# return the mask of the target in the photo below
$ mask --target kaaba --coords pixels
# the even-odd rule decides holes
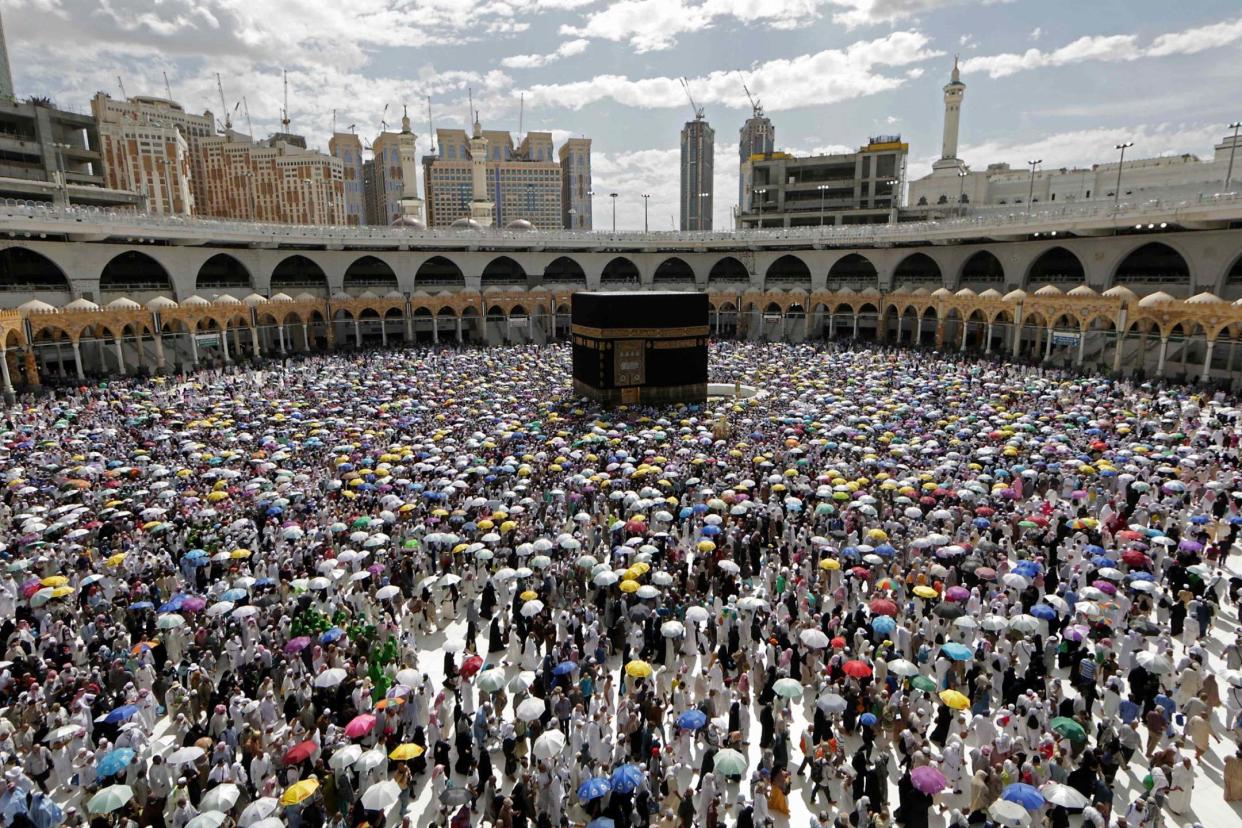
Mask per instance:
[[[572,298],[573,386],[578,394],[609,405],[705,402],[707,395],[708,343],[708,299],[706,294],[686,292],[576,292]]]

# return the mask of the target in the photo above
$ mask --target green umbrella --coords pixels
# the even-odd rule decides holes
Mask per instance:
[[[478,674],[475,680],[476,687],[480,690],[487,692],[495,692],[503,688],[506,683],[506,678],[502,671],[495,669],[487,669]]]
[[[419,544],[418,540],[411,538],[403,541],[403,548],[408,549],[414,549],[418,548]]]
[[[170,613],[160,616],[157,622],[157,629],[166,630],[183,626],[187,623],[184,617],[175,613]]]
[[[1055,717],[1050,722],[1051,729],[1059,735],[1068,738],[1072,741],[1077,742],[1085,742],[1088,737],[1083,727],[1076,721],[1067,717]]]
[[[725,776],[740,776],[745,774],[747,767],[747,761],[744,755],[733,749],[722,749],[715,754],[714,761],[714,771]]]
[[[935,682],[926,676],[920,675],[911,678],[911,684],[914,688],[928,692],[935,692],[937,686]]]
[[[132,800],[134,796],[134,791],[128,785],[111,785],[101,790],[88,801],[88,809],[90,813],[110,813],[119,809]]]
[[[369,528],[371,521],[370,517],[363,516],[354,520],[351,527],[356,529],[360,528]]]
[[[803,694],[803,688],[800,682],[792,678],[785,677],[777,680],[773,686],[773,691],[780,696],[791,699],[799,697]]]

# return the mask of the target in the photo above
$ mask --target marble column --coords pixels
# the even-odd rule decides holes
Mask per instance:
[[[80,345],[79,340],[75,339],[71,342],[73,353],[77,379],[81,380],[85,379],[85,377],[81,355]]]

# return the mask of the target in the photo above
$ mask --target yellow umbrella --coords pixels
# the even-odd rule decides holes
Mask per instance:
[[[465,552],[469,548],[469,544],[465,543],[459,543],[453,548],[452,552],[455,554],[460,554]]]
[[[389,758],[399,761],[403,761],[420,757],[425,753],[425,749],[421,746],[413,743],[404,743],[399,745],[390,752]]]
[[[929,599],[936,598],[938,594],[934,588],[924,585],[919,585],[913,588],[913,591],[915,595],[921,598]]]
[[[44,577],[40,582],[41,585],[45,587],[58,587],[66,585],[68,582],[68,578],[61,575]]]
[[[832,571],[841,570],[841,563],[835,559],[828,558],[821,560],[819,565],[821,569],[828,571]]]
[[[493,521],[485,519],[478,522],[477,526],[479,530],[489,530],[495,527]]]
[[[637,591],[640,585],[634,580],[627,579],[620,582],[619,587],[622,592],[633,593]]]
[[[644,561],[638,561],[632,565],[631,569],[641,574],[645,574],[650,571],[650,565]]]
[[[939,692],[939,698],[949,707],[955,710],[962,710],[966,709],[970,706],[970,702],[967,696],[956,690],[949,689]]]
[[[244,548],[236,548],[230,554],[233,559],[243,559],[251,557],[251,550]]]
[[[407,503],[399,507],[398,512],[403,513],[408,513],[414,510],[417,507],[413,504]]]
[[[51,595],[52,598],[61,598],[73,594],[75,588],[68,586],[61,586],[53,588]]]
[[[526,590],[520,594],[520,598],[525,601],[536,599],[538,595],[535,591],[531,590]]]
[[[319,788],[319,781],[313,777],[295,783],[285,790],[279,800],[279,804],[284,807],[300,804],[311,797]]]
[[[450,513],[446,510],[442,508],[433,509],[431,514],[436,517],[448,517]],[[402,508],[404,509],[404,505]]]
[[[507,520],[502,522],[500,526],[500,533],[508,533],[514,530],[517,525],[515,521]]]
[[[142,529],[146,531],[149,531],[160,526],[162,522],[158,521],[149,521],[143,524]]]
[[[651,676],[654,672],[652,666],[647,662],[640,660],[633,660],[625,665],[625,671],[627,675],[636,678],[646,678]]]
[[[228,498],[228,493],[221,491],[212,491],[207,496],[207,500],[210,502],[218,502]]]
[[[124,560],[127,554],[128,553],[122,552],[113,555],[106,559],[105,563],[111,566],[119,566]]]
[[[711,552],[715,550],[716,546],[714,542],[707,540],[703,540],[698,543],[697,547],[700,552]]]

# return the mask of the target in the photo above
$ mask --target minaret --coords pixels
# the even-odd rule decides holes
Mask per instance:
[[[417,172],[418,166],[416,150],[416,136],[412,131],[407,109],[403,105],[402,129],[398,139],[399,157],[402,174],[402,194],[399,200],[399,209],[402,216],[422,220],[423,200],[418,196],[417,185]]]
[[[957,157],[961,105],[964,96],[965,84],[961,82],[957,56],[955,60],[950,82],[944,87],[944,103],[945,107],[941,159],[933,164],[933,169],[956,168],[964,167]]]
[[[6,42],[3,29],[3,23],[0,19],[0,100],[15,100],[14,90]]]
[[[469,144],[471,156],[472,182],[472,200],[470,206],[470,217],[484,227],[491,227],[494,223],[494,202],[488,199],[486,170],[488,140],[484,137],[476,113],[473,128],[473,134]]]

